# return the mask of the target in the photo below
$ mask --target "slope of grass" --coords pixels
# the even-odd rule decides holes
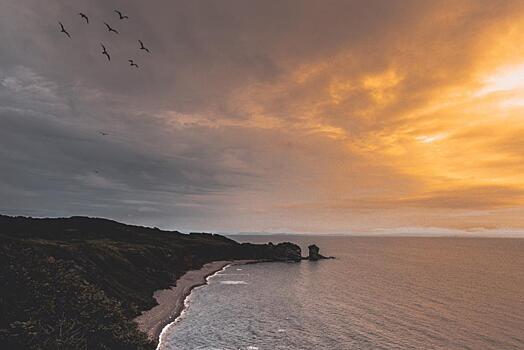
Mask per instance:
[[[4,349],[154,349],[154,345],[137,329],[133,319],[142,311],[154,306],[153,291],[170,286],[188,270],[198,268],[209,261],[237,259],[300,260],[300,248],[294,244],[266,245],[240,244],[223,236],[207,234],[184,234],[177,232],[127,225],[104,219],[77,217],[62,219],[40,219],[0,216],[0,343]]]

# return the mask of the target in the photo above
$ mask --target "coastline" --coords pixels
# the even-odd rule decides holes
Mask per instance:
[[[176,285],[166,289],[155,291],[153,296],[159,304],[151,309],[143,311],[141,315],[133,320],[138,324],[138,328],[141,332],[146,333],[149,339],[159,346],[161,341],[161,335],[164,329],[179,318],[186,306],[186,300],[189,296],[194,288],[207,284],[208,278],[213,275],[231,265],[244,264],[254,262],[253,260],[226,260],[222,261],[216,261],[208,263],[198,270],[189,270],[176,281]]]
[[[2,310],[7,317],[0,326],[0,342],[3,348],[16,349],[30,349],[35,343],[48,344],[48,348],[78,348],[80,344],[91,344],[97,348],[114,348],[117,343],[128,349],[155,349],[161,329],[181,313],[185,296],[195,287],[206,284],[205,278],[236,260],[251,261],[301,261],[301,251],[298,245],[288,242],[273,244],[240,243],[226,237],[209,233],[184,234],[177,231],[164,231],[156,228],[128,225],[107,219],[86,217],[50,218],[11,217],[0,214],[0,231],[5,244],[0,244],[0,260],[8,269],[0,275],[0,280],[5,287],[2,294]],[[56,323],[57,310],[61,311],[61,318],[67,320],[68,335],[58,336],[46,326]],[[192,269],[200,269],[205,262],[216,261],[199,273],[191,272],[178,282],[174,281]],[[161,305],[152,311],[147,312],[158,305],[158,299]],[[30,327],[21,326],[29,321]]]

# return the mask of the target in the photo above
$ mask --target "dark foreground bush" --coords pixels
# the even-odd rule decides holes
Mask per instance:
[[[0,259],[2,268],[0,272],[0,284],[2,288],[0,295],[0,343],[3,349],[139,349],[154,349],[154,345],[148,341],[145,335],[137,331],[135,324],[126,317],[121,303],[107,296],[104,291],[84,279],[80,269],[71,261],[66,261],[43,255],[30,247],[14,244],[4,244],[0,249]]]
[[[241,244],[220,235],[200,234],[185,235],[175,231],[167,231],[123,224],[108,220],[82,217],[63,219],[35,219],[20,217],[9,217],[0,215],[0,349],[12,350],[21,349],[44,349],[63,350],[102,349],[125,350],[154,349],[155,345],[138,331],[133,320],[143,310],[151,309],[156,303],[152,296],[155,290],[167,288],[176,282],[177,278],[189,270],[198,268],[210,261],[235,259],[300,260],[300,247],[289,243],[276,245]]]

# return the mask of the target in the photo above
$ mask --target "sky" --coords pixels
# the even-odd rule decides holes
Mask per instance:
[[[83,215],[105,217],[131,223],[185,231],[330,233],[438,232],[480,232],[509,233],[524,232],[524,1],[295,0],[151,1],[127,0],[1,0],[0,11],[0,214],[44,217]],[[112,61],[102,55],[100,42],[107,47]],[[103,22],[111,24],[120,34],[108,33]],[[130,18],[121,21],[113,10],[119,9]],[[138,40],[142,40],[152,53],[139,50]],[[77,15],[81,11],[91,19],[88,25]],[[72,37],[60,33],[59,20]],[[140,68],[129,67],[127,59],[134,59]]]

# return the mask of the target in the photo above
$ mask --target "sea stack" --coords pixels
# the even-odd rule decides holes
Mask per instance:
[[[331,259],[334,257],[326,257],[320,254],[319,251],[320,250],[318,246],[314,244],[308,246],[309,251],[309,255],[307,259],[311,261],[317,261],[323,259]]]

